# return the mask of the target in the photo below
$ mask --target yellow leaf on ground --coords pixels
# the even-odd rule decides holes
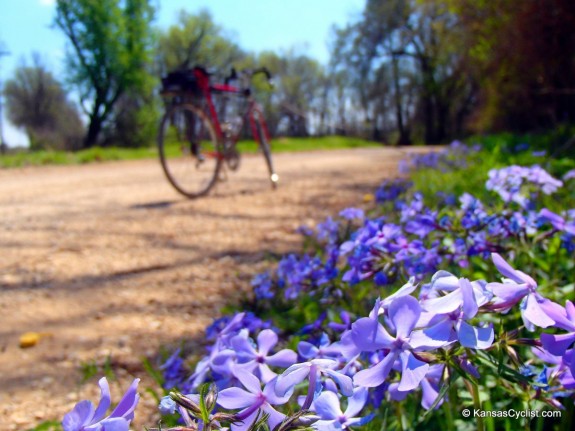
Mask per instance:
[[[365,194],[363,198],[363,201],[367,203],[375,200],[375,196],[372,194]]]
[[[20,348],[27,348],[35,346],[41,338],[41,334],[34,332],[28,332],[21,335],[19,340],[19,344]]]

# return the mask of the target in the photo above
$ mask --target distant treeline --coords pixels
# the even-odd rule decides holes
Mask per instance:
[[[54,24],[68,39],[65,74],[61,82],[45,67],[39,54],[34,55],[32,64],[22,64],[4,86],[8,118],[28,134],[32,148],[79,149],[97,145],[140,146],[152,144],[163,105],[158,91],[161,76],[172,70],[201,64],[223,78],[232,68],[267,66],[276,79],[273,91],[263,79],[253,82],[273,134],[294,136],[334,134],[359,136],[390,144],[439,143],[471,133],[507,130],[521,132],[548,129],[575,121],[575,9],[571,0],[367,0],[362,14],[343,28],[334,28],[330,37],[331,59],[326,66],[297,50],[253,53],[243,50],[206,10],[195,15],[181,10],[176,22],[166,30],[155,27],[153,0],[57,0]],[[71,91],[81,99],[77,105],[66,95]]]

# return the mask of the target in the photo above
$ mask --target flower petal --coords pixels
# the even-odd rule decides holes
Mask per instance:
[[[477,314],[478,310],[478,305],[476,301],[474,293],[473,288],[469,280],[462,278],[464,279],[460,279],[460,288],[462,296],[463,305],[462,310],[464,315],[466,319],[471,319]]]
[[[422,407],[428,410],[433,404],[437,398],[439,394],[438,390],[426,379],[421,380],[422,398],[421,403]],[[436,408],[439,408],[443,400],[437,403]]]
[[[536,287],[537,283],[529,276],[521,271],[515,269],[510,266],[500,255],[496,253],[492,253],[492,259],[494,264],[500,273],[506,277],[514,281],[519,284],[525,283],[532,287]]]
[[[387,377],[398,355],[398,352],[390,352],[385,356],[381,362],[370,368],[362,370],[356,373],[353,378],[353,381],[356,386],[369,387],[375,387],[381,385]]]
[[[94,413],[93,422],[97,422],[103,419],[111,403],[111,398],[109,385],[106,378],[102,377],[98,382],[100,387],[101,393],[101,398],[99,403]]]
[[[246,391],[243,389],[236,387],[232,387],[223,390],[218,393],[217,404],[226,409],[241,409],[250,406],[255,403],[257,399],[257,395]]]
[[[529,294],[526,298],[522,304],[522,316],[532,323],[542,328],[546,328],[555,324],[555,321],[548,316],[540,305],[538,299],[535,294]]]
[[[361,318],[352,324],[351,335],[352,333],[352,339],[356,346],[363,351],[369,352],[378,350],[382,348],[390,346],[394,340],[377,320],[367,317],[365,318]]]
[[[328,369],[324,369],[323,372],[334,380],[339,388],[341,393],[345,396],[351,396],[353,393],[353,382],[351,377],[345,375],[339,372],[332,370]]]
[[[462,293],[459,289],[457,289],[444,296],[439,297],[426,300],[422,302],[422,307],[427,311],[432,312],[436,314],[445,314],[450,313],[456,310],[461,306],[463,302]]]
[[[102,426],[101,431],[129,431],[130,421],[122,417],[114,417],[108,418],[103,420],[100,424]]]
[[[541,341],[543,346],[546,351],[555,356],[560,356],[564,355],[566,351],[575,341],[575,331],[570,333],[562,334],[557,335],[545,333],[541,334]]]
[[[402,365],[402,374],[398,389],[400,391],[410,391],[418,387],[420,383],[426,375],[429,368],[429,364],[419,360],[409,351],[405,351],[400,354]]]
[[[394,300],[390,305],[388,310],[390,319],[396,329],[396,338],[408,338],[419,318],[421,313],[421,307],[417,299],[411,296],[403,296]]]
[[[450,319],[445,319],[430,327],[420,330],[413,331],[409,340],[409,344],[413,349],[420,350],[426,350],[433,349],[444,346],[451,343],[454,339],[453,324],[455,323]]]
[[[361,387],[359,387],[354,390],[353,396],[348,399],[348,404],[346,410],[344,414],[347,418],[353,417],[360,413],[367,401],[368,397],[368,389]]]
[[[269,329],[265,329],[260,332],[257,338],[257,342],[260,354],[266,356],[271,349],[277,344],[278,340],[278,336],[273,330]]]
[[[306,341],[302,341],[298,343],[298,352],[303,358],[308,359],[315,358],[319,352],[319,348],[313,344]]]
[[[140,379],[135,379],[109,417],[121,417],[132,420],[134,416],[134,411],[138,403],[140,397],[137,392],[137,389]]]
[[[308,375],[310,371],[310,367],[308,363],[302,363],[298,364],[295,364],[291,366],[283,373],[277,377],[277,380],[275,384],[275,391],[276,395],[282,397],[291,390],[292,390],[294,386],[303,381]]]
[[[269,429],[274,430],[278,424],[279,424],[285,419],[286,415],[277,411],[273,407],[268,404],[266,404],[261,408],[269,415],[268,420]]]
[[[336,394],[330,391],[323,391],[319,397],[314,400],[314,405],[315,413],[319,415],[323,420],[334,420],[343,414],[341,410],[340,403],[339,399]]]
[[[77,431],[81,429],[85,426],[90,424],[94,415],[94,407],[92,403],[88,400],[83,400],[76,404],[72,411],[71,411],[65,415],[62,421],[62,426],[64,431]]]
[[[276,366],[286,368],[294,364],[297,360],[297,355],[294,351],[287,349],[283,349],[275,354],[264,359],[266,363],[272,366]]]
[[[241,367],[233,367],[234,372],[234,376],[238,379],[247,390],[253,394],[257,394],[261,393],[261,383],[259,379],[250,373],[246,373]]]
[[[477,349],[487,349],[492,345],[494,338],[493,326],[490,323],[489,327],[483,328],[471,326],[466,321],[461,321],[457,332],[459,341],[462,346]]]

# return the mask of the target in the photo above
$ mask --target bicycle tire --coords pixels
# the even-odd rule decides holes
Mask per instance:
[[[158,133],[158,146],[161,165],[166,176],[171,185],[181,194],[189,198],[195,198],[206,195],[216,184],[222,164],[222,155],[221,146],[211,122],[201,109],[191,104],[175,104],[167,110],[162,119]]]
[[[268,137],[267,130],[261,112],[258,110],[253,110],[253,120],[254,118],[256,132],[258,136],[253,138],[259,138],[259,143],[267,165],[269,174],[269,178],[271,183],[272,188],[276,189],[279,179],[277,174],[274,169],[272,160],[270,143]]]

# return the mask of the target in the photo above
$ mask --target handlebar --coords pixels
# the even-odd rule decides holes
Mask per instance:
[[[273,83],[271,82],[272,76],[268,69],[265,67],[254,69],[243,69],[238,73],[235,68],[232,67],[231,71],[229,76],[225,78],[225,84],[227,85],[231,81],[240,79],[245,77],[249,82],[256,74],[264,74],[269,85],[273,88]]]

